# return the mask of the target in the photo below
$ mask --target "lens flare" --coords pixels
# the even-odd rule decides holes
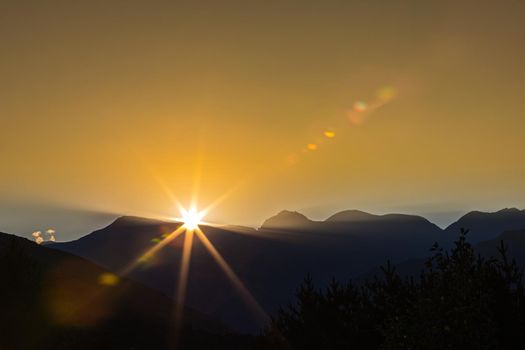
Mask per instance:
[[[179,332],[183,324],[184,306],[187,291],[191,257],[191,253],[195,235],[202,242],[215,261],[221,268],[225,274],[257,317],[268,322],[269,320],[264,311],[210,241],[200,227],[202,225],[214,226],[214,224],[203,221],[204,217],[214,208],[231,195],[231,193],[243,184],[242,182],[232,188],[203,209],[197,209],[199,186],[202,173],[200,167],[196,172],[195,177],[196,181],[189,207],[182,206],[164,180],[151,171],[152,175],[180,211],[179,217],[170,217],[169,219],[178,223],[173,232],[151,239],[152,246],[122,271],[119,275],[123,276],[127,275],[140,265],[150,262],[158,252],[180,236],[184,236],[184,240],[175,297],[174,324],[173,342],[176,346],[179,341]],[[316,149],[317,144],[313,144]]]
[[[366,111],[368,106],[367,106],[366,102],[362,101],[356,101],[353,106],[353,109],[357,112],[362,112]]]
[[[389,86],[385,86],[378,90],[377,94],[377,98],[382,102],[387,102],[391,100],[396,97],[396,91],[393,87]]]
[[[347,116],[350,122],[354,125],[359,125],[363,124],[365,120],[365,116],[363,114],[355,112],[355,111],[352,110],[347,113]]]
[[[298,161],[298,156],[295,154],[290,154],[286,159],[286,164],[291,165],[295,165]]]
[[[119,278],[119,277],[114,274],[110,273],[104,273],[99,276],[98,281],[99,284],[105,286],[114,286],[118,284],[120,279]]]
[[[156,253],[175,239],[184,233],[186,229],[184,225],[180,225],[180,226],[158,243],[157,243],[151,248],[141,255],[137,260],[133,262],[122,270],[120,274],[124,276],[127,275],[136,268],[140,264],[148,263],[153,257]]]
[[[308,150],[314,151],[317,150],[318,146],[318,145],[314,143],[311,143],[307,145]]]

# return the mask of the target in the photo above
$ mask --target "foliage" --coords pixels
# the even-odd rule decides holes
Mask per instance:
[[[523,349],[525,345],[524,300],[525,296],[521,270],[514,261],[509,261],[503,241],[499,249],[500,257],[487,259],[477,255],[466,239],[467,230],[462,231],[451,252],[445,252],[436,245],[432,249],[433,255],[427,261],[419,278],[401,278],[390,263],[382,268],[382,276],[358,285],[351,282],[342,284],[334,280],[324,289],[316,289],[311,278],[307,277],[297,291],[295,303],[280,309],[270,328],[260,338],[260,348],[303,349],[380,349],[384,350],[413,349]]]

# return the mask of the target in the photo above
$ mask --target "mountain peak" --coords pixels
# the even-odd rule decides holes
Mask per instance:
[[[363,211],[357,210],[346,210],[337,213],[331,216],[324,221],[327,222],[343,222],[364,221],[369,221],[377,218],[377,216]]]
[[[460,228],[467,228],[471,233],[470,238],[473,243],[485,240],[492,239],[502,232],[507,231],[518,230],[525,229],[525,210],[520,210],[516,208],[506,208],[493,212],[471,211],[463,216],[455,222],[448,226],[445,230],[449,235],[456,235]]]
[[[512,208],[505,208],[498,211],[496,212],[499,213],[517,214],[524,211],[514,207]]]
[[[462,216],[458,221],[451,224],[450,226],[470,220],[482,219],[483,218],[501,219],[505,217],[512,216],[519,216],[525,214],[525,210],[520,210],[516,208],[505,208],[494,212],[472,211],[469,212]]]
[[[263,223],[261,227],[262,229],[283,228],[288,228],[301,227],[307,225],[312,222],[312,221],[302,214],[296,211],[283,210],[276,215],[268,219]]]

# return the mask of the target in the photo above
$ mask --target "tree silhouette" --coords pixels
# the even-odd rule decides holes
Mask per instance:
[[[436,243],[431,250],[433,255],[427,260],[419,278],[401,278],[389,261],[382,269],[382,276],[357,285],[350,282],[342,284],[334,280],[324,289],[316,289],[311,277],[307,277],[297,291],[295,303],[280,309],[270,328],[261,336],[260,343],[270,348],[299,349],[380,349],[388,350],[407,349],[519,349],[525,348],[524,293],[521,270],[514,261],[509,261],[506,248],[502,241],[499,251],[499,258],[485,258],[477,256],[466,238],[467,231],[462,229],[453,249],[446,253]]]

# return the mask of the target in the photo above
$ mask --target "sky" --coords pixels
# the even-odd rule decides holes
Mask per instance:
[[[525,208],[524,116],[525,3],[521,1],[211,1],[5,1],[0,1],[0,230],[29,236],[31,230],[57,229],[57,240],[77,237],[121,214],[161,217],[178,216],[173,198],[188,206],[195,192],[200,208],[220,200],[209,214],[208,221],[256,226],[282,209],[297,210],[319,221],[343,209],[359,209],[375,213],[402,212],[422,215],[443,226],[472,209],[492,211],[507,207]]]

